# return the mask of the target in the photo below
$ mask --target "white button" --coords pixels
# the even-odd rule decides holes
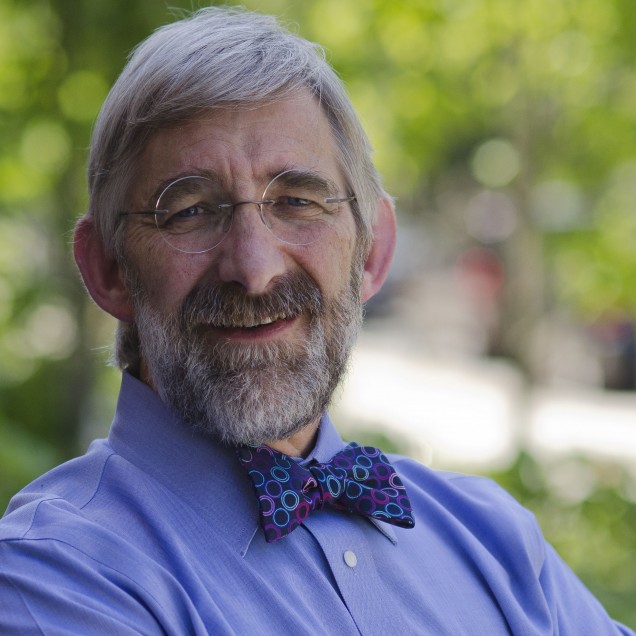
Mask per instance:
[[[357,564],[357,557],[355,553],[352,551],[348,550],[344,552],[344,560],[346,564],[347,565],[352,568],[354,568]]]

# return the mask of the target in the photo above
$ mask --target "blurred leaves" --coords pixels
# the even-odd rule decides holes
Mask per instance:
[[[0,485],[0,498],[5,506],[9,499],[14,494],[36,475],[41,474],[60,461],[60,456],[53,445],[47,443],[10,422],[0,420],[0,466],[2,466]]]
[[[610,615],[633,627],[636,623],[636,610],[633,601],[636,584],[636,543],[633,530],[636,525],[636,475],[612,464],[595,462],[576,457],[554,462],[540,463],[527,454],[521,454],[516,463],[509,470],[492,475],[496,480],[523,504],[534,512],[544,533],[565,561],[573,568],[588,587],[603,603]]]

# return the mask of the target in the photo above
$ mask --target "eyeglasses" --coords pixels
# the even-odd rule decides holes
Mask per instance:
[[[194,254],[207,252],[220,244],[231,228],[236,208],[243,205],[257,205],[262,222],[280,242],[295,246],[308,245],[318,240],[334,223],[341,204],[356,200],[355,195],[345,196],[335,196],[335,185],[328,179],[318,173],[292,169],[282,172],[271,180],[266,187],[260,200],[228,203],[227,197],[216,180],[201,176],[187,176],[179,178],[169,184],[159,195],[154,209],[132,212],[122,212],[119,216],[144,215],[153,215],[158,229],[163,239],[172,247],[181,252]]]

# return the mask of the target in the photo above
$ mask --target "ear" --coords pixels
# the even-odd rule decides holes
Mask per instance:
[[[378,200],[378,208],[372,230],[373,232],[372,244],[365,263],[361,291],[361,299],[364,303],[377,293],[386,279],[395,249],[396,241],[396,223],[394,206],[389,197],[385,196]]]
[[[133,322],[133,308],[131,298],[124,281],[123,273],[116,259],[107,251],[97,233],[92,216],[84,216],[77,223],[74,236],[74,254],[76,262],[88,292],[94,301],[99,307],[119,320],[126,322]]]

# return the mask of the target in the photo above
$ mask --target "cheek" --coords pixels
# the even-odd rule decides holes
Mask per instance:
[[[157,268],[161,264],[163,260],[162,254],[165,252],[163,239],[159,235],[154,223],[144,221],[139,223],[132,224],[127,228],[127,232],[124,239],[123,251],[125,256],[139,272],[145,273]]]
[[[333,232],[324,242],[309,246],[301,264],[314,279],[326,296],[333,296],[350,284],[351,271],[355,250],[355,231],[345,227]]]
[[[136,274],[137,282],[143,293],[143,297],[156,309],[166,313],[170,313],[178,308],[201,275],[202,265],[200,256],[181,254],[168,248],[161,237],[157,237],[141,230],[137,230],[130,233],[126,240],[125,249],[126,258]]]

